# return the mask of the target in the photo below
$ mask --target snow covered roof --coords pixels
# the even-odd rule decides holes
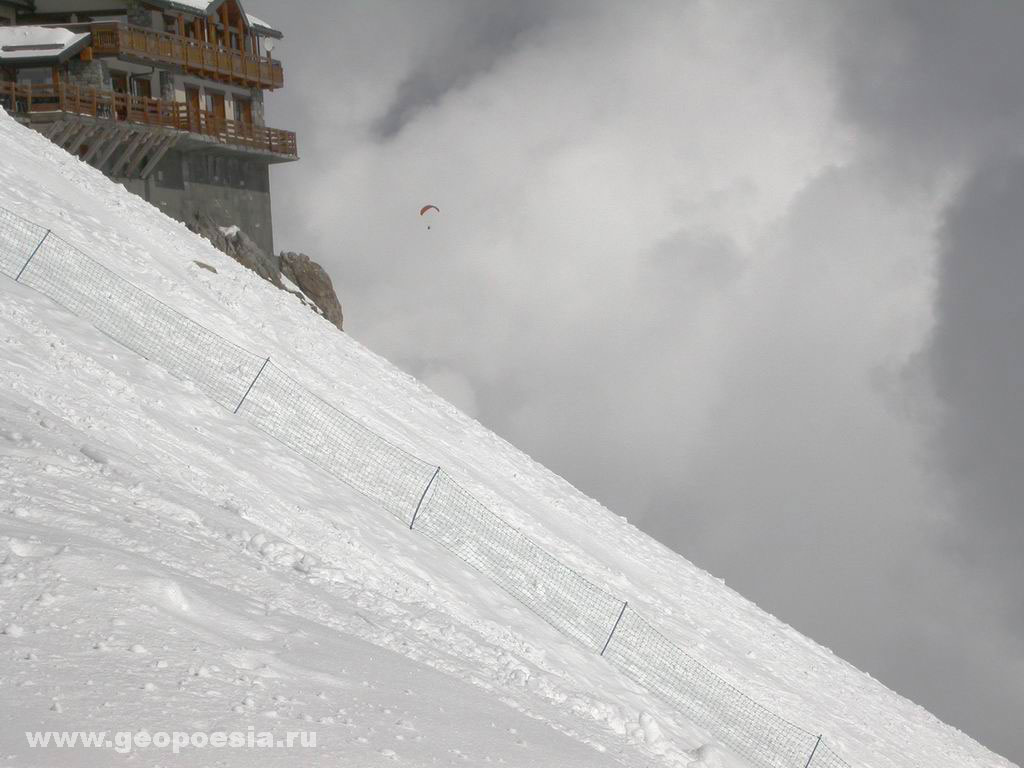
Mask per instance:
[[[252,15],[246,12],[246,16],[249,22],[250,26],[268,35],[279,39],[283,37],[282,33],[267,23]]]
[[[223,0],[154,0],[155,4],[165,7],[206,15],[213,15],[217,8],[222,4]],[[277,38],[282,38],[283,34],[269,24],[245,11],[240,1],[239,6],[245,15],[249,24],[252,28],[265,35]]]
[[[87,32],[75,32],[61,28],[34,26],[0,27],[0,63],[23,65],[38,63],[47,63],[64,61],[87,46],[92,35]]]

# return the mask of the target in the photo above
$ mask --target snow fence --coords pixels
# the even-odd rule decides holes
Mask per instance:
[[[338,480],[360,491],[411,529],[423,533],[485,575],[558,630],[605,659],[639,685],[656,694],[752,764],[764,768],[849,768],[848,764],[822,742],[822,738],[782,718],[756,702],[670,641],[622,600],[584,578],[483,505],[441,468],[431,465],[396,446],[304,388],[268,358],[239,347],[173,309],[96,262],[47,229],[0,208],[0,273],[36,290],[92,324],[113,339],[176,376],[194,383],[220,405],[243,417]]]

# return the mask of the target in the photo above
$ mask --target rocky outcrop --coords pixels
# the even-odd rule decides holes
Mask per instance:
[[[322,312],[324,317],[341,330],[343,327],[343,310],[335,292],[331,278],[321,266],[302,253],[282,252],[279,259],[280,268],[283,275],[301,290]]]
[[[191,230],[207,238],[214,246],[277,287],[295,295],[305,304],[336,326],[339,330],[343,330],[343,312],[329,275],[321,266],[302,253],[284,252],[278,257],[266,253],[250,238],[236,226],[222,227],[206,214],[197,214],[189,225]]]
[[[208,239],[217,248],[278,287],[283,288],[278,260],[274,256],[267,254],[250,238],[236,226],[222,227],[206,214],[196,214],[189,228]]]

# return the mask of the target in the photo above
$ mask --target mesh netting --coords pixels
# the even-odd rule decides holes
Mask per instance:
[[[239,411],[262,429],[319,466],[380,504],[386,510],[408,524],[419,499],[436,468],[398,448],[353,419],[309,392],[271,362],[262,373]]]
[[[638,684],[660,696],[755,765],[765,768],[849,768],[848,764],[817,738],[758,704],[676,646],[619,599],[596,586],[486,508],[448,474],[397,447],[305,389],[275,364],[230,342],[174,310],[113,273],[40,226],[0,208],[0,272],[38,290],[127,347],[179,377],[191,381],[225,407],[236,412],[337,479],[355,488],[406,524],[430,537],[492,580],[557,629],[605,658]]]
[[[51,234],[39,248],[21,276],[21,282],[38,290],[74,313],[88,320],[100,330],[144,357],[160,365],[174,375],[192,381],[221,405],[234,409],[264,361],[260,357],[242,349],[160,302]]]
[[[821,742],[818,746],[807,768],[850,768],[850,765],[825,744]]]
[[[545,551],[533,541],[494,514],[442,470],[438,475],[416,519],[415,528],[441,544],[494,581],[559,630],[597,652],[601,651],[623,606],[623,602],[600,589]]]
[[[765,768],[791,768],[805,765],[817,741],[817,737],[783,719],[751,699],[673,644],[628,606],[605,653],[605,658],[636,682],[672,703],[692,721],[706,728],[742,756]]]
[[[15,214],[4,209],[0,209],[0,272],[12,278],[16,278],[28,259],[47,233],[46,229],[25,220]]]

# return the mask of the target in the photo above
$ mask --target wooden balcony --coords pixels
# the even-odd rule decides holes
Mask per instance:
[[[218,117],[204,110],[186,109],[186,130],[192,133],[211,137],[222,143],[245,147],[256,150],[267,151],[275,155],[290,158],[298,158],[296,135],[292,132],[255,126],[238,121]]]
[[[0,82],[0,106],[17,116],[47,113],[65,113],[128,123],[165,127],[202,137],[215,143],[265,152],[284,160],[297,159],[296,135],[292,132],[258,126],[218,117],[203,110],[197,110],[184,103],[130,96],[126,94],[68,85],[24,85]]]
[[[114,22],[89,24],[94,54],[100,56],[118,56],[147,62],[175,65],[194,75],[245,86],[272,89],[281,88],[284,83],[283,67],[279,61],[188,37],[136,27]]]

